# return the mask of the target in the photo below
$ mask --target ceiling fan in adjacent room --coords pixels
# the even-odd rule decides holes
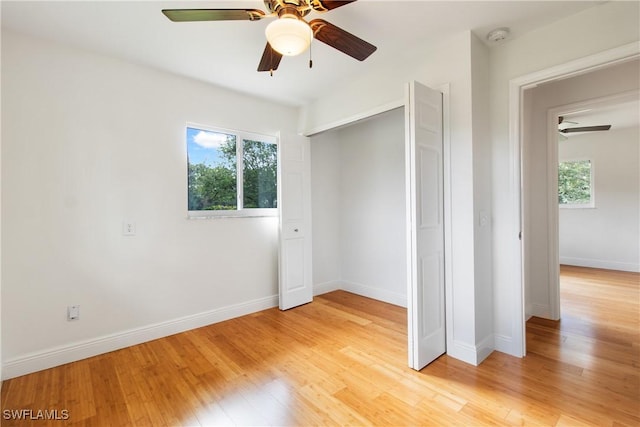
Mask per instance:
[[[606,131],[610,130],[611,126],[610,124],[608,125],[584,126],[562,128],[561,130],[559,127],[558,131],[562,137],[566,138],[566,134],[572,133],[585,132],[602,131]],[[558,116],[558,125],[565,123],[577,124],[579,123],[566,120],[563,116]]]
[[[278,67],[283,56],[295,56],[307,50],[313,37],[318,40],[362,62],[378,49],[373,45],[342,29],[322,19],[314,19],[308,22],[303,19],[312,11],[321,12],[326,12],[356,1],[356,0],[341,1],[325,0],[263,0],[269,13],[256,9],[162,9],[163,14],[173,22],[214,21],[242,20],[255,21],[270,17],[277,18],[267,26],[265,31],[267,43],[258,67],[258,71],[268,71],[272,74]],[[312,63],[310,59],[310,68]]]

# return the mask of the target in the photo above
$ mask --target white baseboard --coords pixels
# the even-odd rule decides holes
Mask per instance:
[[[338,281],[331,281],[322,283],[313,286],[313,292],[314,296],[320,295],[338,290],[342,290],[342,282]]]
[[[447,355],[467,363],[477,366],[489,356],[495,350],[495,339],[492,334],[484,339],[478,345],[472,345],[455,340],[451,345],[447,342]]]
[[[495,349],[495,338],[493,334],[491,334],[481,341],[476,346],[476,359],[478,365],[484,361]]]
[[[256,300],[224,307],[205,312],[147,326],[133,329],[93,339],[53,348],[25,355],[6,361],[2,367],[2,379],[7,379],[50,368],[138,344],[227,320],[270,308],[278,306],[278,296],[274,295]]]
[[[516,354],[520,353],[514,349],[513,340],[511,337],[503,335],[498,334],[494,334],[494,349],[503,353],[515,356]]]
[[[528,319],[532,317],[532,314],[533,310],[531,302],[527,301],[526,305],[525,306],[525,316],[526,320],[530,320]]]
[[[640,263],[630,263],[595,259],[568,257],[560,256],[559,258],[560,264],[567,265],[603,269],[632,272],[640,272]]]
[[[531,312],[526,314],[528,315],[546,319],[551,319],[551,313],[550,306],[541,304],[532,303],[531,306]]]
[[[476,347],[472,345],[455,340],[451,343],[447,342],[447,347],[446,354],[449,356],[475,366],[477,366],[477,354]]]
[[[406,308],[407,304],[407,297],[406,295],[369,286],[354,282],[346,281],[342,281],[342,290],[343,290],[362,296]]]

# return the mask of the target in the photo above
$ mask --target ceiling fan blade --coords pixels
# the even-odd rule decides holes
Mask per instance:
[[[355,0],[336,1],[332,0],[312,0],[311,4],[314,9],[321,12],[331,10],[348,4],[357,1]]]
[[[574,124],[578,124],[578,122],[571,121],[567,120],[565,120],[563,116],[559,116],[558,119],[558,124],[567,123]]]
[[[313,19],[309,24],[316,39],[360,61],[364,60],[377,50],[377,47],[338,27],[322,19]]]
[[[282,55],[273,49],[269,43],[267,43],[258,67],[258,72],[267,71],[271,72],[277,69],[282,58]]]
[[[215,21],[236,20],[247,20],[252,21],[259,20],[267,15],[263,11],[256,9],[163,9],[162,13],[173,22]]]
[[[612,125],[597,125],[599,126],[594,126],[576,127],[559,130],[559,132],[564,133],[588,132],[595,131],[606,131],[610,129]]]

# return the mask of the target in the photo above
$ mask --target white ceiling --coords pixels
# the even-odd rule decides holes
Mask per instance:
[[[376,45],[378,49],[370,58],[361,63],[319,42],[312,44],[314,69],[308,69],[308,54],[284,58],[273,77],[266,73],[258,73],[256,69],[265,45],[264,30],[269,20],[216,22],[172,23],[160,11],[164,8],[254,8],[265,10],[262,0],[211,1],[53,1],[39,2],[2,0],[2,27],[98,52],[292,105],[302,105],[320,96],[325,88],[344,80],[352,80],[369,69],[390,63],[402,65],[404,55],[416,47],[433,44],[469,29],[483,40],[489,31],[498,27],[510,27],[513,38],[541,26],[596,5],[602,1],[401,1],[361,0],[324,14],[322,18]],[[319,14],[314,13],[306,18],[311,20]]]

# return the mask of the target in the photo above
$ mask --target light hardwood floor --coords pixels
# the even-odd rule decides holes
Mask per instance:
[[[495,352],[477,368],[444,356],[418,373],[406,368],[406,310],[341,291],[317,297],[313,303],[285,312],[272,309],[7,381],[3,384],[1,404],[3,411],[24,409],[68,411],[69,420],[49,423],[56,426],[195,425],[544,425],[572,426],[587,425],[640,425],[639,338],[639,274],[562,267],[563,320],[559,322],[533,318],[527,325],[528,356],[520,359]],[[46,425],[43,421],[21,422],[2,419],[2,425]]]

